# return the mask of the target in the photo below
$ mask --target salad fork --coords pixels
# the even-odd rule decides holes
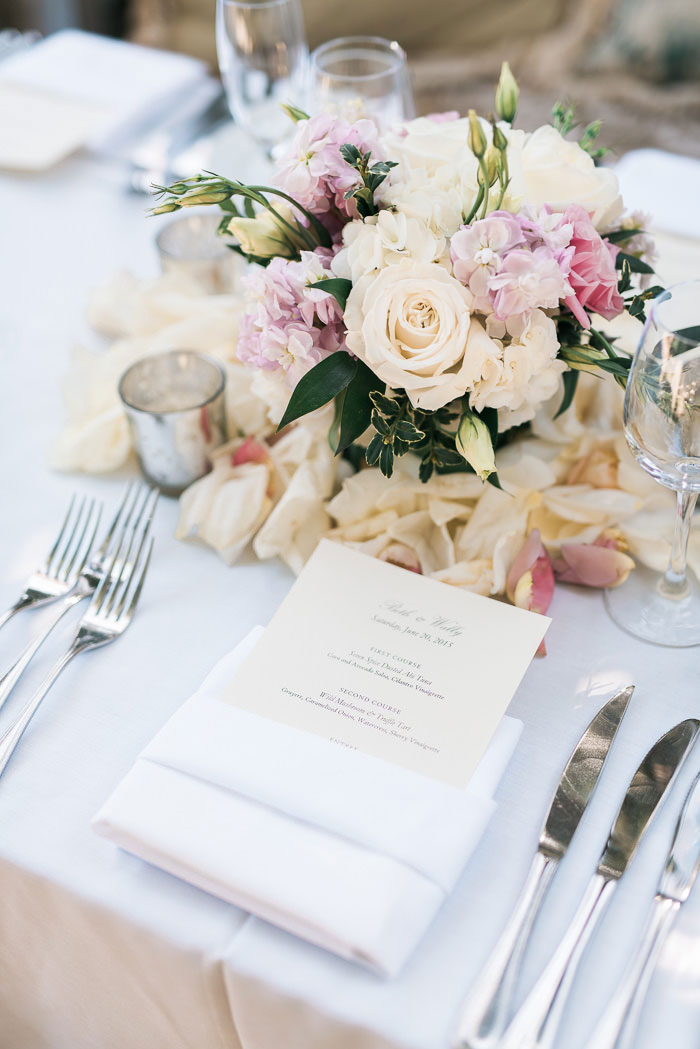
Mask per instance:
[[[0,709],[2,708],[27,666],[42,644],[60,621],[72,607],[93,594],[110,565],[115,543],[118,548],[130,525],[135,533],[145,516],[149,523],[152,519],[158,497],[158,491],[147,487],[144,494],[138,485],[134,491],[129,483],[120,505],[100,547],[90,556],[84,559],[79,576],[72,590],[64,596],[57,612],[41,634],[31,642],[20,656],[0,680]],[[87,554],[92,547],[99,523],[99,512],[87,550]],[[117,528],[121,523],[121,528],[117,534]]]
[[[152,555],[153,539],[149,537],[151,522],[150,517],[140,529],[140,536],[134,529],[127,544],[127,532],[123,533],[119,544],[79,624],[75,637],[64,655],[58,660],[11,727],[0,738],[0,775],[3,772],[29,724],[44,698],[62,671],[77,654],[109,644],[117,639],[129,626],[140,597]],[[137,543],[136,553],[131,557],[132,548]]]
[[[18,600],[0,616],[0,628],[19,611],[33,607],[39,607],[63,597],[73,589],[89,555],[97,525],[90,531],[90,523],[96,510],[99,520],[99,506],[93,498],[87,504],[87,511],[83,520],[86,509],[86,498],[82,499],[75,513],[75,494],[71,499],[70,504],[59,533],[43,565],[29,577]]]

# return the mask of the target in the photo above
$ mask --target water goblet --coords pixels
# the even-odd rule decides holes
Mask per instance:
[[[624,409],[625,438],[640,465],[659,483],[676,492],[677,507],[671,552],[667,570],[660,578],[648,570],[638,567],[623,586],[605,591],[606,606],[613,620],[630,634],[658,645],[682,647],[700,644],[700,586],[687,565],[687,552],[692,520],[700,488],[700,281],[696,280],[670,287],[653,302],[632,365],[627,385]]]
[[[308,97],[316,111],[329,111],[350,119],[365,113],[375,118],[381,126],[386,127],[411,118],[415,115],[414,101],[408,73],[406,54],[397,42],[371,36],[348,36],[329,41],[316,48],[310,58],[309,86]]]
[[[300,0],[217,0],[216,35],[219,65],[230,109],[235,121],[270,154],[275,146],[292,133],[293,124],[282,108],[282,103],[291,103],[303,107],[308,57],[308,49]]]

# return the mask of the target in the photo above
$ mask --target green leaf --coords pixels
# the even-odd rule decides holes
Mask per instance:
[[[643,232],[641,229],[636,228],[634,229],[619,229],[614,231],[606,232],[603,236],[603,238],[613,244],[622,243]]]
[[[371,412],[371,422],[376,431],[383,436],[389,435],[390,431],[390,426],[388,421],[379,413],[376,410]]]
[[[301,378],[293,392],[284,414],[278,426],[278,431],[291,422],[325,405],[345,389],[354,377],[358,362],[345,351],[340,350],[323,359]]]
[[[256,214],[253,203],[251,199],[245,196],[244,201],[244,210],[247,217],[252,219],[256,217]]]
[[[297,123],[301,121],[310,119],[309,114],[292,104],[282,103],[281,107],[288,117],[295,123]]]
[[[397,416],[400,410],[400,405],[397,399],[386,395],[378,390],[370,392],[370,399],[377,410],[382,414],[388,416]]]
[[[654,273],[653,268],[645,262],[633,255],[620,251],[618,254],[615,262],[616,268],[621,269],[624,261],[628,262],[631,271],[635,273],[648,274]]]
[[[499,490],[503,490],[497,472],[493,471],[487,478],[487,482]]]
[[[367,448],[365,456],[368,465],[375,466],[378,462],[383,449],[385,446],[381,436],[377,434],[370,442]]]
[[[374,373],[362,362],[357,360],[355,374],[346,388],[338,397],[336,412],[338,419],[337,441],[334,449],[336,453],[342,452],[366,431],[370,424],[372,412],[371,392],[381,385]]]
[[[355,145],[347,143],[340,146],[339,152],[346,163],[353,167],[362,162],[362,155],[358,148]]]
[[[559,408],[554,417],[555,419],[565,413],[571,405],[577,385],[578,379],[580,373],[575,370],[569,370],[563,374],[564,394]]]
[[[425,439],[425,433],[417,428],[414,424],[406,420],[402,420],[397,423],[395,429],[396,436],[402,441],[408,444],[418,443]]]
[[[352,281],[344,278],[326,278],[315,282],[312,287],[325,291],[333,296],[344,311],[347,299],[352,289]]]
[[[390,445],[384,444],[379,457],[379,464],[381,472],[389,479],[393,474],[394,456],[393,450]]]
[[[419,479],[422,483],[426,483],[430,478],[432,476],[434,467],[431,459],[428,457],[421,461],[419,469]]]

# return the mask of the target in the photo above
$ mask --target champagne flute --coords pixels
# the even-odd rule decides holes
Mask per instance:
[[[371,36],[349,36],[331,40],[315,49],[310,58],[309,100],[317,111],[330,111],[350,119],[365,113],[375,118],[381,126],[388,126],[414,117],[415,111],[405,52],[397,42]]]
[[[308,57],[308,49],[300,0],[217,0],[216,33],[219,66],[231,112],[236,122],[270,154],[275,146],[292,133],[293,125],[281,107],[284,102],[303,107]]]
[[[638,566],[622,587],[605,591],[607,609],[615,622],[632,635],[660,645],[682,647],[700,644],[700,587],[687,566],[687,548],[693,516],[700,488],[700,279],[670,287],[654,301],[631,367],[625,398],[624,421],[626,439],[638,462],[656,481],[678,493],[675,528],[668,568],[661,578]]]

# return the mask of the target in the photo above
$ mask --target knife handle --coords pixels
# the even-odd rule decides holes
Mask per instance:
[[[638,1024],[647,988],[663,945],[680,906],[679,901],[657,895],[646,926],[643,939],[633,959],[595,1029],[588,1044],[589,1049],[631,1049]]]
[[[546,891],[556,870],[558,861],[536,852],[519,896],[511,915],[487,962],[472,987],[462,1008],[452,1040],[453,1049],[492,1049],[497,1046],[507,1022],[514,990],[529,936]]]
[[[499,1049],[551,1049],[568,995],[585,948],[617,883],[597,873],[588,884],[574,917],[545,969],[506,1030]]]

